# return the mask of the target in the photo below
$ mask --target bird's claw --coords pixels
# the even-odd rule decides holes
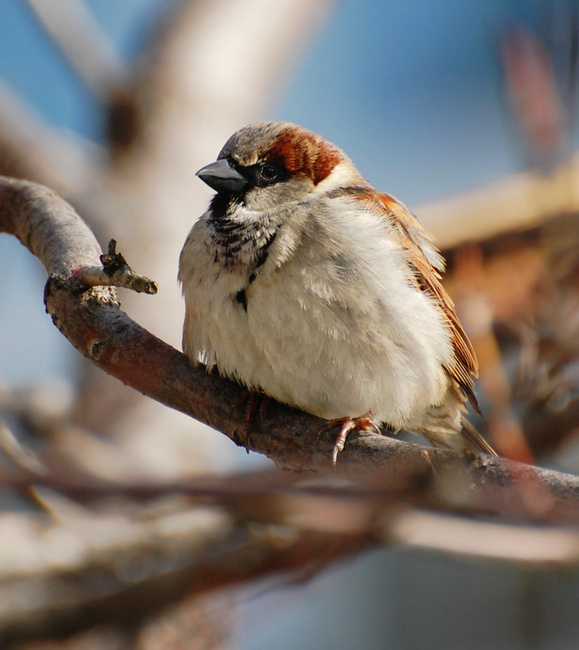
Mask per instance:
[[[269,402],[269,398],[262,392],[248,389],[241,394],[232,407],[230,415],[232,415],[235,411],[243,409],[245,411],[242,429],[238,433],[236,443],[246,448],[247,453],[249,453],[250,438],[252,431],[255,416],[259,413],[262,424],[263,423]]]
[[[340,425],[340,430],[334,444],[332,455],[332,464],[336,466],[338,455],[343,451],[348,436],[352,431],[359,430],[363,430],[368,431],[372,430],[381,435],[381,431],[369,414],[358,417],[354,418],[348,417],[329,420],[320,431],[321,433]]]

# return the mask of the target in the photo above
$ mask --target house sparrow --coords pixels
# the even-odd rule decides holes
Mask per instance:
[[[334,451],[334,460],[352,429],[375,428],[377,424],[422,435],[436,446],[497,454],[462,416],[467,399],[478,412],[473,381],[478,372],[474,350],[439,279],[445,263],[429,235],[402,202],[375,189],[364,179],[344,152],[315,133],[288,122],[264,122],[243,127],[228,140],[215,162],[204,167],[196,174],[216,192],[208,209],[194,225],[181,252],[179,275],[186,304],[183,338],[184,351],[194,364],[199,363],[270,397],[320,417],[339,422],[341,429]]]

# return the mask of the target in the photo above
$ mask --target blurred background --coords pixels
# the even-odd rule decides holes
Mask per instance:
[[[476,423],[502,455],[576,472],[579,468],[577,385],[578,380],[577,223],[575,99],[579,48],[579,5],[573,1],[510,0],[386,3],[375,0],[186,1],[148,0],[5,0],[0,5],[0,172],[48,184],[74,205],[104,245],[113,236],[134,269],[160,282],[158,297],[120,295],[128,315],[171,344],[179,348],[183,311],[176,279],[179,251],[190,228],[212,194],[193,174],[215,158],[228,136],[246,123],[262,119],[285,119],[312,129],[343,148],[370,182],[408,204],[437,237],[449,261],[447,283],[481,361],[480,396],[486,418]],[[144,628],[131,642],[137,648],[228,647],[244,649],[288,648],[509,648],[566,649],[579,644],[579,625],[574,606],[579,596],[579,575],[573,566],[562,570],[436,555],[398,548],[368,552],[296,585],[247,586],[217,604],[203,601],[201,615],[178,614]],[[268,466],[269,460],[247,455],[222,436],[137,395],[85,364],[52,324],[43,307],[44,269],[14,238],[0,235],[0,385],[2,416],[16,435],[50,463],[111,481],[165,480]],[[68,648],[131,648],[119,635],[81,630],[66,641]],[[223,633],[209,640],[180,632],[184,619],[210,621]],[[1,504],[5,514],[28,512],[27,500],[5,489]],[[53,648],[47,633],[18,647]],[[8,598],[14,576],[6,572],[3,597]]]

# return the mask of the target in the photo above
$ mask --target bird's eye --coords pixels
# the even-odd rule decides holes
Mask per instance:
[[[277,180],[279,176],[279,171],[277,167],[271,164],[263,164],[259,170],[259,174],[262,180],[269,183],[273,182]]]

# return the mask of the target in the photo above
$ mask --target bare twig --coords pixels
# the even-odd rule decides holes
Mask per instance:
[[[94,267],[87,267],[79,269],[77,276],[83,283],[90,287],[103,286],[111,286],[129,289],[138,293],[145,293],[153,295],[157,293],[158,287],[156,283],[148,278],[134,273],[121,253],[116,252],[116,242],[113,238],[109,243],[108,251],[106,255],[101,255],[100,260],[102,264],[102,268]]]

